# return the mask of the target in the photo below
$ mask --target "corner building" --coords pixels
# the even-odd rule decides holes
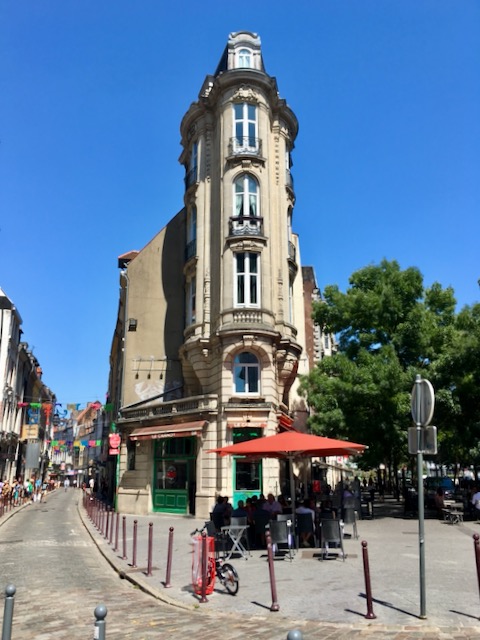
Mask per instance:
[[[280,493],[288,476],[287,464],[273,459],[253,460],[216,456],[207,450],[255,437],[264,437],[285,429],[305,430],[306,406],[296,392],[298,374],[309,371],[305,347],[306,323],[304,291],[298,239],[291,229],[295,199],[291,169],[291,155],[298,129],[297,118],[278,92],[276,80],[265,72],[259,36],[249,32],[231,33],[215,74],[206,77],[198,97],[181,120],[181,164],[185,166],[184,207],[144,249],[120,256],[120,304],[111,353],[110,396],[117,408],[117,428],[122,438],[118,466],[117,509],[132,513],[159,511],[193,514],[208,518],[217,494],[228,495],[233,503],[261,492]]]

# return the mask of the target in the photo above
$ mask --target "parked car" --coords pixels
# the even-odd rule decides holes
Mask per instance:
[[[427,508],[435,508],[435,495],[439,487],[442,488],[444,495],[444,499],[454,499],[455,487],[452,479],[446,476],[442,477],[427,477],[424,481],[424,490],[425,504]]]

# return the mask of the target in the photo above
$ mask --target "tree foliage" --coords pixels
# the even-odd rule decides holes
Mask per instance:
[[[312,409],[311,426],[314,432],[348,439],[366,444],[370,447],[362,459],[362,464],[376,466],[382,462],[396,466],[406,459],[408,427],[412,425],[410,410],[410,394],[417,372],[434,383],[442,379],[440,412],[445,421],[456,415],[458,421],[464,412],[469,380],[473,385],[473,378],[463,378],[468,352],[473,369],[475,357],[462,340],[461,325],[479,330],[480,307],[475,313],[466,310],[456,317],[454,291],[437,283],[425,289],[420,271],[413,267],[401,270],[397,262],[384,260],[378,265],[370,265],[352,274],[347,291],[343,294],[337,286],[326,286],[323,300],[314,306],[314,319],[325,331],[337,335],[338,352],[330,357],[324,358],[310,374],[302,379],[301,388]],[[448,442],[453,442],[457,429],[454,425],[448,430]],[[451,388],[453,371],[458,373],[454,381],[455,389]],[[480,336],[471,341],[478,346]],[[460,400],[460,386],[465,394]]]

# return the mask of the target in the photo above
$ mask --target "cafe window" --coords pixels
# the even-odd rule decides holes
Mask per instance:
[[[259,492],[261,489],[261,477],[262,467],[261,460],[238,457],[235,460],[235,491],[255,491]],[[263,432],[261,428],[249,427],[234,430],[232,436],[234,444],[261,437]]]

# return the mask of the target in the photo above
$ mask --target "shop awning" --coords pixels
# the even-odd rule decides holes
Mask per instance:
[[[133,430],[129,437],[134,441],[180,437],[185,437],[197,435],[207,423],[207,421],[203,420],[180,424],[154,425],[156,426],[145,427]]]

